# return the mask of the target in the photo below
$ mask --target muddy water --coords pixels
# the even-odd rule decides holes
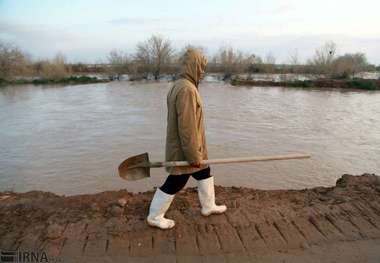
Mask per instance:
[[[10,190],[23,191],[37,189],[66,194],[87,193],[124,188],[135,192],[147,190],[162,183],[165,177],[164,170],[153,169],[151,179],[135,182],[127,182],[117,177],[117,165],[126,157],[149,151],[152,160],[161,160],[164,156],[166,109],[166,95],[171,83],[150,83],[111,82],[107,84],[97,84],[74,86],[27,86],[7,87],[0,90],[0,190]],[[220,82],[204,82],[201,86],[201,93],[204,98],[207,135],[210,158],[235,157],[240,156],[282,154],[298,152],[307,152],[313,155],[313,159],[248,164],[212,166],[216,184],[254,187],[263,189],[300,188],[334,184],[335,180],[342,174],[380,173],[380,92],[366,92],[326,90],[303,90],[299,89],[234,87]],[[194,181],[190,181],[188,185],[194,185]]]

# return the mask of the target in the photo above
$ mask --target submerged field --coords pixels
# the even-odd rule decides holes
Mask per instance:
[[[164,160],[166,121],[166,94],[172,84],[168,82],[135,82],[121,81],[116,82],[80,85],[53,85],[39,86],[27,85],[0,89],[0,190],[29,191],[35,189],[63,194],[91,193],[122,188],[134,192],[151,190],[155,186],[161,185],[166,175],[163,169],[152,169],[152,178],[136,182],[127,182],[118,177],[117,168],[121,161],[131,156],[148,151],[152,161]],[[200,87],[204,105],[206,125],[206,134],[210,158],[220,158],[284,154],[302,152],[311,154],[312,158],[308,160],[295,160],[261,163],[211,166],[217,184],[225,186],[241,186],[263,189],[298,189],[309,187],[333,185],[340,174],[349,173],[360,174],[366,172],[380,174],[380,136],[380,93],[376,91],[340,91],[332,89],[291,89],[279,87],[238,87],[216,81],[204,81]],[[191,180],[189,186],[195,185]]]

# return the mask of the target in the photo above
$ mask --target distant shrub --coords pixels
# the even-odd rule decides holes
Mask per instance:
[[[6,85],[7,83],[8,82],[4,79],[0,78],[0,87]]]
[[[71,70],[69,66],[66,65],[66,61],[65,57],[61,54],[57,54],[53,60],[39,62],[37,68],[38,73],[42,78],[47,79],[52,79],[56,80],[65,78],[71,74]]]
[[[297,80],[295,81],[284,81],[280,83],[280,86],[293,87],[306,88],[313,87],[313,82],[309,80],[303,80],[305,81]]]
[[[51,81],[47,79],[34,79],[33,81],[32,79],[32,84],[37,85],[49,84]]]
[[[333,62],[331,75],[333,78],[340,79],[348,79],[352,77],[357,73],[362,72],[369,69],[369,65],[367,61],[367,59],[364,53],[357,53],[351,54],[347,53],[347,54],[337,57]]]
[[[72,76],[63,80],[64,82],[75,83],[79,83],[84,84],[88,83],[101,82],[96,77],[80,76],[78,77],[76,76]]]
[[[366,90],[376,90],[380,89],[380,88],[376,82],[375,81],[359,79],[357,79],[350,81],[349,84],[352,88],[354,88]]]
[[[79,76],[71,76],[67,78],[55,79],[34,79],[32,82],[32,84],[38,85],[51,84],[83,84],[94,83],[103,82],[103,81],[96,78],[97,77]]]
[[[303,80],[302,87],[312,87],[313,86],[313,82],[309,80],[305,80],[304,82]]]
[[[28,56],[22,51],[17,47],[9,43],[5,43],[0,40],[0,78],[10,80],[15,76],[25,75],[29,73],[28,69],[30,62]]]
[[[318,74],[330,74],[332,70],[333,63],[335,59],[337,46],[334,42],[330,41],[328,42],[327,42],[322,46],[315,50],[315,54],[312,58],[308,60],[307,64],[308,64],[313,67],[313,73]]]

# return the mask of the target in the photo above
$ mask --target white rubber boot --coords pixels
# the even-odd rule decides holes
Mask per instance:
[[[174,227],[176,223],[172,220],[165,218],[164,216],[170,205],[174,197],[174,195],[169,195],[157,188],[150,205],[149,214],[147,218],[147,223],[151,226],[157,227],[163,229],[169,229]]]
[[[198,194],[201,205],[202,206],[201,213],[204,216],[208,216],[212,214],[219,214],[224,213],[227,209],[226,205],[221,205],[219,206],[215,204],[214,180],[214,178],[213,177],[209,177],[209,178],[197,181],[198,185]]]

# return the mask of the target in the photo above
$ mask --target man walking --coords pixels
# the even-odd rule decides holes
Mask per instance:
[[[208,159],[205,131],[202,100],[198,91],[198,86],[201,79],[203,77],[207,61],[200,51],[193,49],[188,49],[182,57],[182,61],[180,78],[176,81],[168,93],[167,100],[168,115],[167,120],[166,155],[166,161],[187,161],[192,165],[187,167],[166,167],[169,175],[163,185],[157,189],[151,202],[147,221],[149,225],[163,229],[168,229],[174,227],[175,222],[164,217],[176,193],[182,189],[186,184],[190,176],[197,180],[198,194],[202,209],[201,210],[202,215],[206,216],[223,213],[227,209],[225,205],[219,206],[215,204],[214,179],[210,174],[210,167],[207,165],[202,165],[200,161]]]

